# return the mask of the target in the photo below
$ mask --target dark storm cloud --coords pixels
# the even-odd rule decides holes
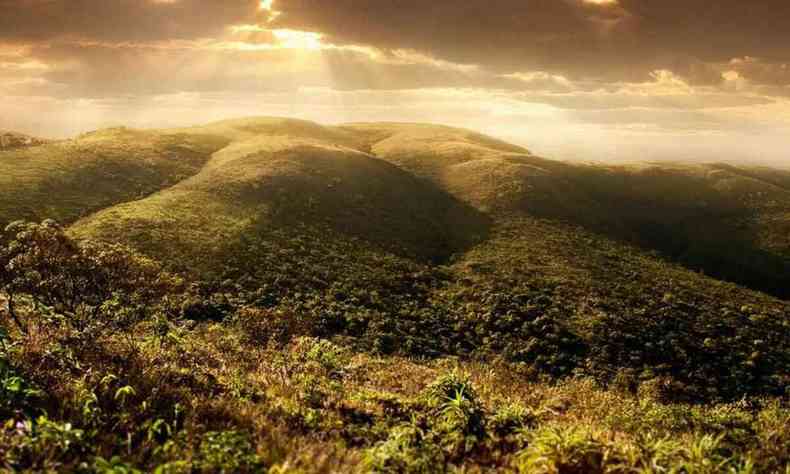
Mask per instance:
[[[324,32],[339,41],[374,45],[386,48],[413,48],[456,62],[482,64],[500,71],[539,70],[565,74],[571,77],[634,81],[646,78],[652,70],[669,68],[693,83],[710,84],[721,80],[718,66],[735,57],[760,57],[771,63],[790,60],[790,2],[783,0],[623,0],[617,2],[588,2],[581,0],[439,0],[427,2],[423,0],[279,0],[275,6],[281,13],[277,24],[289,27]]]
[[[57,38],[66,37],[104,41],[147,41],[165,39],[198,38],[217,34],[230,24],[242,21],[249,21],[259,15],[259,1],[255,0],[0,0],[0,41],[22,42],[45,41]]]
[[[490,86],[494,76],[523,72],[541,72],[564,76],[575,81],[597,81],[601,83],[649,81],[651,72],[661,69],[673,71],[691,85],[720,85],[723,72],[734,68],[753,84],[780,86],[790,83],[786,65],[790,60],[790,1],[784,0],[409,0],[273,0],[277,21],[266,23],[272,16],[259,0],[0,0],[0,43],[44,45],[65,39],[110,43],[162,41],[220,37],[231,25],[252,24],[323,33],[331,43],[374,46],[383,50],[411,49],[447,62],[479,65],[491,73],[491,77],[447,70],[440,74],[425,65],[399,68],[400,72],[413,73],[413,80],[399,81],[405,84]],[[346,77],[349,87],[382,86],[375,64],[360,65],[356,71],[336,71]],[[732,58],[750,58],[738,65],[731,65]]]
[[[715,62],[742,56],[758,56],[776,59],[790,57],[790,30],[787,26],[790,19],[790,3],[785,0],[633,0],[619,0],[623,7],[634,15],[642,43],[654,49],[681,51],[706,61]]]
[[[558,69],[560,65],[578,63],[599,47],[588,42],[589,37],[595,37],[600,26],[588,18],[589,9],[560,0],[431,1],[415,0],[391,1],[338,0],[330,2],[314,0],[280,0],[275,6],[281,13],[276,23],[291,28],[325,32],[335,41],[373,45],[383,48],[408,48],[426,52],[440,58],[460,63],[481,64],[502,71]]]
[[[783,62],[771,63],[758,58],[747,57],[737,58],[730,61],[730,67],[742,77],[755,83],[770,86],[783,86],[790,85],[790,62]]]

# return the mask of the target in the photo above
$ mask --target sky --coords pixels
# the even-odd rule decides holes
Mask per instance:
[[[790,0],[0,0],[0,128],[52,138],[66,137],[107,126],[172,127],[253,115],[297,117],[329,124],[364,121],[432,122],[470,128],[520,144],[545,157],[583,161],[633,161],[656,160],[729,161],[790,167]]]

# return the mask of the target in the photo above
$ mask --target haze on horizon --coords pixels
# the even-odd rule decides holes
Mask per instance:
[[[21,0],[0,0],[0,128],[49,137],[64,137],[106,126],[169,127],[249,115],[289,116],[329,123],[365,121],[431,122],[471,128],[517,143],[547,157],[587,161],[691,160],[736,162],[790,166],[790,2],[783,0],[463,0]]]

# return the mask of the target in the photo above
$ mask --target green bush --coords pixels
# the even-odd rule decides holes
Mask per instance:
[[[479,402],[474,389],[469,379],[456,372],[453,372],[440,377],[425,389],[422,394],[422,398],[429,408],[429,421],[432,431],[436,434],[438,442],[443,447],[451,459],[459,459],[476,448],[486,439],[486,427],[485,412]]]
[[[416,426],[412,425],[404,425],[393,429],[386,440],[365,452],[363,463],[366,470],[375,473],[429,474],[442,472],[446,470],[445,452],[433,442],[433,436]]]
[[[205,434],[201,442],[195,466],[200,472],[213,473],[243,473],[266,472],[262,461],[257,455],[253,446],[248,437],[241,433],[234,431],[226,431],[222,432],[210,432]]]
[[[518,455],[518,471],[525,473],[537,473],[556,474],[587,473],[591,474],[606,472],[605,466],[610,460],[611,454],[607,446],[599,441],[589,432],[583,429],[575,428],[545,428],[532,434],[529,439],[529,447]]]
[[[537,422],[537,418],[534,412],[530,409],[518,403],[511,403],[499,407],[489,418],[487,424],[487,428],[490,433],[500,438],[505,438],[513,435],[522,433]]]

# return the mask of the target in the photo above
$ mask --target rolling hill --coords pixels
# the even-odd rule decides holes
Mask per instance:
[[[100,441],[95,455],[109,465],[128,455],[150,469],[171,458],[192,466],[245,465],[239,472],[256,472],[252,444],[245,444],[238,431],[257,433],[257,454],[270,463],[316,473],[346,471],[363,465],[372,472],[444,472],[469,463],[483,473],[519,464],[528,473],[529,457],[572,459],[573,472],[605,472],[594,467],[613,463],[640,472],[658,466],[729,466],[733,472],[778,472],[790,459],[782,444],[788,439],[786,402],[790,376],[790,175],[775,170],[716,164],[640,164],[613,166],[565,163],[534,156],[529,150],[469,131],[434,125],[385,123],[326,126],[292,119],[252,118],[170,130],[105,129],[65,141],[0,152],[0,223],[57,218],[66,228],[56,242],[73,240],[85,246],[89,269],[98,261],[144,267],[134,285],[172,283],[172,294],[123,298],[116,292],[93,311],[121,320],[100,338],[93,326],[66,328],[62,337],[46,347],[51,315],[14,360],[20,371],[49,389],[46,410],[65,420],[85,419],[80,428]],[[33,466],[37,458],[82,460],[85,453],[27,455]],[[94,426],[127,427],[126,445]],[[100,245],[122,243],[147,258],[124,260],[118,247]],[[0,434],[0,447],[34,445],[6,441],[21,434]],[[46,288],[32,271],[33,291]],[[46,223],[42,236],[58,228]],[[85,375],[61,379],[64,372]]]
[[[91,133],[75,139],[0,152],[0,222],[50,217],[69,224],[90,215],[73,229],[79,235],[115,238],[122,234],[152,247],[170,247],[159,253],[195,246],[194,254],[215,251],[270,228],[300,222],[315,226],[319,221],[346,238],[359,238],[404,254],[440,261],[482,239],[492,222],[525,215],[562,222],[650,251],[693,270],[782,297],[788,297],[790,271],[790,176],[777,170],[740,168],[729,165],[637,165],[612,167],[570,164],[539,158],[525,149],[468,131],[432,125],[382,123],[327,127],[304,121],[260,118],[228,121],[180,130],[136,131],[122,128]],[[191,230],[179,233],[184,245],[174,245],[167,228]],[[219,247],[210,243],[213,234],[224,236]],[[156,232],[168,245],[157,244]]]
[[[377,157],[389,161],[433,182],[459,199],[488,214],[501,215],[528,215],[560,220],[646,249],[659,251],[663,256],[695,270],[783,297],[788,297],[790,242],[790,194],[787,173],[776,170],[740,168],[729,165],[646,164],[612,167],[563,163],[532,156],[528,151],[497,142],[473,142],[471,132],[436,130],[432,141],[422,125],[414,127],[360,124],[347,127],[361,132],[375,141],[371,146]]]
[[[534,156],[529,151],[468,131],[430,125],[364,124],[330,127],[292,120],[252,119],[201,126],[192,131],[231,142],[213,155],[195,175],[142,199],[110,207],[77,221],[70,229],[75,237],[127,243],[181,270],[244,282],[249,288],[268,293],[273,305],[310,306],[317,318],[329,318],[327,332],[353,337],[378,350],[392,350],[406,337],[408,351],[417,355],[495,353],[562,375],[586,364],[603,375],[614,368],[678,374],[691,360],[700,362],[696,372],[680,378],[696,390],[708,380],[717,379],[721,393],[735,394],[747,387],[780,387],[785,381],[778,367],[788,359],[788,303],[697,273],[701,271],[783,297],[790,278],[786,236],[783,232],[790,195],[780,182],[766,181],[765,173],[718,165],[642,165],[606,167],[561,163]],[[752,369],[755,337],[763,341],[771,369],[764,373]],[[680,354],[645,353],[637,340],[685,346]],[[668,323],[688,340],[667,342]],[[704,340],[727,352],[715,356],[701,345]],[[728,364],[708,364],[710,357],[726,358]],[[541,331],[526,323],[538,314]],[[760,321],[754,328],[743,323],[753,316]],[[620,324],[617,338],[606,332]]]
[[[586,365],[600,374],[625,368],[677,374],[690,361],[712,357],[701,341],[727,348],[728,363],[686,374],[683,382],[697,386],[712,377],[727,396],[758,387],[779,387],[787,374],[777,368],[788,359],[788,302],[767,295],[787,297],[790,279],[788,224],[790,197],[786,176],[763,169],[744,169],[722,165],[640,165],[605,167],[557,162],[532,155],[528,150],[465,130],[421,124],[353,124],[334,128],[297,120],[266,118],[226,121],[188,129],[153,131],[118,129],[95,132],[73,140],[1,153],[4,184],[0,190],[1,220],[55,218],[70,225],[69,234],[79,239],[124,243],[195,279],[234,282],[274,306],[305,307],[325,320],[327,333],[352,337],[368,349],[399,350],[420,355],[494,353],[561,375]],[[667,330],[654,319],[667,317],[684,334],[693,334],[681,355],[631,355],[633,341],[665,339]],[[769,370],[763,373],[751,368],[755,337],[764,343]],[[604,329],[622,323],[621,339],[609,340]],[[543,330],[530,326],[536,316]],[[754,316],[755,328],[743,323]]]
[[[251,240],[265,238],[285,232],[288,238],[297,238],[304,232],[319,239],[352,243],[384,249],[397,255],[422,261],[442,261],[456,251],[481,240],[488,226],[486,217],[451,196],[397,167],[350,147],[358,142],[347,133],[303,122],[266,120],[261,122],[223,123],[200,129],[201,133],[237,140],[214,155],[197,174],[149,197],[106,209],[77,222],[73,228],[74,235],[107,240],[126,240],[164,260],[188,261],[202,271],[217,270]],[[183,252],[174,259],[173,252]]]
[[[128,130],[122,128],[105,130],[87,134],[74,139],[15,149],[0,151],[0,226],[19,219],[38,220],[49,218],[65,222],[71,222],[92,212],[123,202],[139,198],[176,183],[186,177],[196,173],[208,159],[210,155],[228,143],[216,137]]]

